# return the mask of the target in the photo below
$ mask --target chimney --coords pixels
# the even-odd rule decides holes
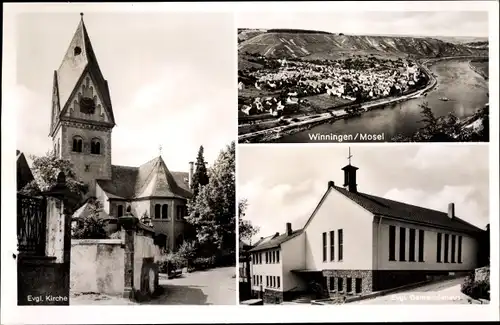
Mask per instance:
[[[357,192],[356,175],[356,170],[357,172],[358,168],[349,164],[342,168],[344,172],[344,182],[343,186],[350,192],[355,193]]]
[[[455,208],[454,203],[449,203],[448,208],[448,216],[451,220],[452,219],[455,217]]]
[[[286,232],[287,236],[288,236],[292,234],[292,227],[291,223],[286,223]]]
[[[193,187],[192,186],[192,181],[194,170],[194,162],[189,162],[189,171],[188,180],[189,188]]]

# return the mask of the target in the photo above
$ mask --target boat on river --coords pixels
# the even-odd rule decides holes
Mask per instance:
[[[439,99],[439,100],[444,101],[448,101],[450,100],[446,97],[442,97],[440,98]]]

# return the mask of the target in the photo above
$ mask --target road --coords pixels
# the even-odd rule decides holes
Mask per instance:
[[[160,285],[163,289],[163,293],[158,297],[152,300],[140,304],[159,305],[236,305],[236,279],[232,277],[235,275],[235,267],[225,267],[183,274],[180,278],[169,279],[165,276],[160,275]],[[123,298],[99,294],[72,295],[70,299],[70,305],[137,305],[138,303]]]
[[[429,284],[416,288],[405,291],[378,297],[349,303],[350,304],[399,304],[410,305],[461,304],[469,304],[467,296],[460,292],[460,287],[464,280],[464,277]]]

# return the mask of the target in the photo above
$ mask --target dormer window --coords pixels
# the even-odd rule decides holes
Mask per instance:
[[[91,144],[91,154],[101,154],[101,147],[99,139],[92,139]]]
[[[73,152],[77,152],[81,153],[82,152],[83,144],[83,139],[81,137],[77,136],[76,135],[73,139],[73,146],[72,150]]]
[[[80,55],[82,51],[80,47],[78,46],[77,45],[74,49],[74,56],[76,56]]]

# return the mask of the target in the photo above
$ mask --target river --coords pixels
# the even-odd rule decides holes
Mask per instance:
[[[400,103],[389,105],[383,109],[377,109],[367,112],[360,116],[345,120],[339,120],[319,125],[307,130],[286,136],[280,139],[279,142],[295,143],[312,142],[309,136],[315,134],[328,135],[341,135],[372,134],[383,135],[383,141],[389,141],[396,134],[411,135],[423,125],[419,122],[422,118],[420,114],[421,110],[420,104],[427,102],[434,113],[436,117],[447,115],[450,111],[460,118],[470,116],[479,108],[488,103],[488,82],[469,67],[468,60],[455,59],[437,62],[428,68],[436,75],[438,83],[436,87],[425,96]],[[441,101],[441,97],[446,97],[450,101]],[[316,142],[330,142],[317,140]]]

